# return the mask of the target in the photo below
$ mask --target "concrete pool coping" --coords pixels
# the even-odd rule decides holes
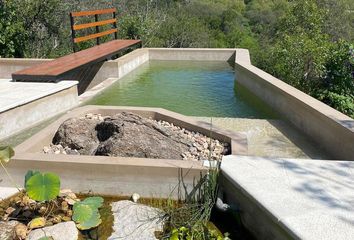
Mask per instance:
[[[244,156],[224,156],[221,166],[221,188],[224,194],[224,200],[230,204],[235,204],[240,207],[242,219],[247,228],[252,230],[253,234],[261,239],[350,239],[354,234],[353,224],[354,220],[354,208],[353,204],[354,196],[353,186],[354,182],[354,162],[348,161],[301,159],[267,158]]]
[[[39,83],[17,82],[13,82],[8,79],[0,79],[0,113],[4,112],[9,110],[29,103],[52,94],[68,89],[77,85],[77,81],[69,81],[54,83]]]
[[[250,56],[247,50],[236,50],[235,69],[236,81],[244,86],[277,111],[285,118],[310,138],[322,146],[325,147],[335,160],[354,160],[354,119],[351,118],[320,101],[291,86],[283,81],[267,73],[251,64]]]

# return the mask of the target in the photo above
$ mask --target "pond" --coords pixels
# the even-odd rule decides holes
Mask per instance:
[[[96,105],[132,106],[151,107],[160,107],[186,115],[193,116],[222,117],[255,118],[276,118],[276,116],[270,107],[261,101],[254,95],[241,86],[239,86],[235,80],[235,74],[233,65],[227,62],[191,61],[165,61],[153,60],[144,64],[118,81],[88,102],[87,104]]]
[[[221,236],[226,233],[227,233],[230,239],[254,240],[255,239],[242,224],[242,223],[238,221],[237,217],[233,216],[229,213],[222,213],[213,209],[210,221],[208,224],[208,228],[217,232]],[[128,200],[131,198],[127,196],[109,196],[102,196],[104,199],[104,203],[100,211],[102,222],[98,227],[90,231],[82,232],[79,237],[79,240],[95,239],[102,240],[109,238],[113,231],[113,227],[112,229],[114,219],[111,210],[111,203],[124,200]],[[168,199],[148,198],[141,198],[138,203],[162,209],[166,208]],[[78,194],[81,199],[91,196],[88,194]],[[180,204],[176,201],[174,201],[173,205],[177,206]],[[169,239],[168,237],[165,239]]]

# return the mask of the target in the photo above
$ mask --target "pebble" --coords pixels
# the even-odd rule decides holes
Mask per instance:
[[[140,198],[140,195],[137,193],[133,193],[131,199],[132,197],[133,202],[136,203],[137,203]]]

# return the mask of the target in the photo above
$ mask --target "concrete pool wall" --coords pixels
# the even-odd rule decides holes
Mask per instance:
[[[53,83],[18,83],[10,82],[7,80],[0,80],[0,139],[8,137],[56,115],[62,112],[64,112],[76,106],[78,104],[77,81],[70,81],[62,82],[57,84]]]
[[[280,113],[283,117],[287,119],[301,131],[314,140],[319,145],[325,147],[327,151],[331,154],[334,159],[354,160],[354,120],[312,97],[304,93],[280,80],[256,67],[251,64],[250,57],[247,50],[236,50],[235,69],[236,77],[236,81],[244,86]]]
[[[145,197],[167,197],[181,180],[190,191],[194,183],[199,179],[200,175],[206,172],[208,168],[203,165],[204,161],[189,161],[166,159],[132,158],[122,157],[46,154],[42,152],[44,146],[49,146],[58,127],[66,120],[73,117],[80,117],[90,113],[112,116],[120,112],[127,111],[157,120],[167,121],[189,130],[199,132],[207,135],[212,134],[213,138],[230,144],[232,154],[247,155],[247,139],[245,135],[230,131],[226,131],[214,126],[211,131],[211,125],[206,122],[194,120],[188,117],[162,109],[156,108],[124,107],[96,106],[84,106],[76,109],[66,114],[15,148],[16,153],[13,159],[8,165],[9,170],[17,182],[22,182],[26,171],[30,169],[35,169],[59,173],[64,187],[68,187],[77,192],[82,192],[91,190],[99,194],[130,195],[136,192]],[[4,179],[0,186],[8,186],[12,183]],[[172,196],[177,197],[177,190]]]

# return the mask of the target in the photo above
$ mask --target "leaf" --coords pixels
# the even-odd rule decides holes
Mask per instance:
[[[49,236],[51,237],[43,237],[37,240],[54,240],[53,237]]]
[[[102,219],[101,221],[99,214],[97,218],[93,218],[87,221],[76,225],[79,230],[86,230],[97,227],[98,226],[102,223]]]
[[[51,173],[39,173],[29,178],[25,185],[26,190],[29,197],[34,200],[39,201],[49,201],[54,199],[59,195],[60,187],[60,181],[59,177],[55,174]]]
[[[169,240],[179,240],[179,234],[177,229],[173,229],[172,232],[171,236],[170,236]]]
[[[26,182],[33,176],[41,173],[38,171],[28,170],[28,171],[25,176],[25,185],[26,187]]]
[[[77,223],[77,228],[81,230],[85,230],[96,227],[102,222],[100,218],[100,215],[98,211],[98,208],[91,205],[83,204],[82,202],[78,202],[74,204],[73,211],[73,215],[72,219]]]
[[[89,197],[85,199],[82,202],[81,200],[81,204],[91,205],[91,206],[95,208],[99,208],[103,206],[102,205],[104,201],[105,200],[101,197],[97,196],[93,197]]]
[[[0,162],[2,162],[6,163],[10,161],[11,157],[15,156],[14,155],[14,151],[12,147],[7,146],[5,147],[0,147]]]
[[[28,224],[28,228],[30,229],[34,229],[44,227],[46,223],[46,222],[45,218],[41,217],[37,217],[39,218],[35,218],[31,220]]]

